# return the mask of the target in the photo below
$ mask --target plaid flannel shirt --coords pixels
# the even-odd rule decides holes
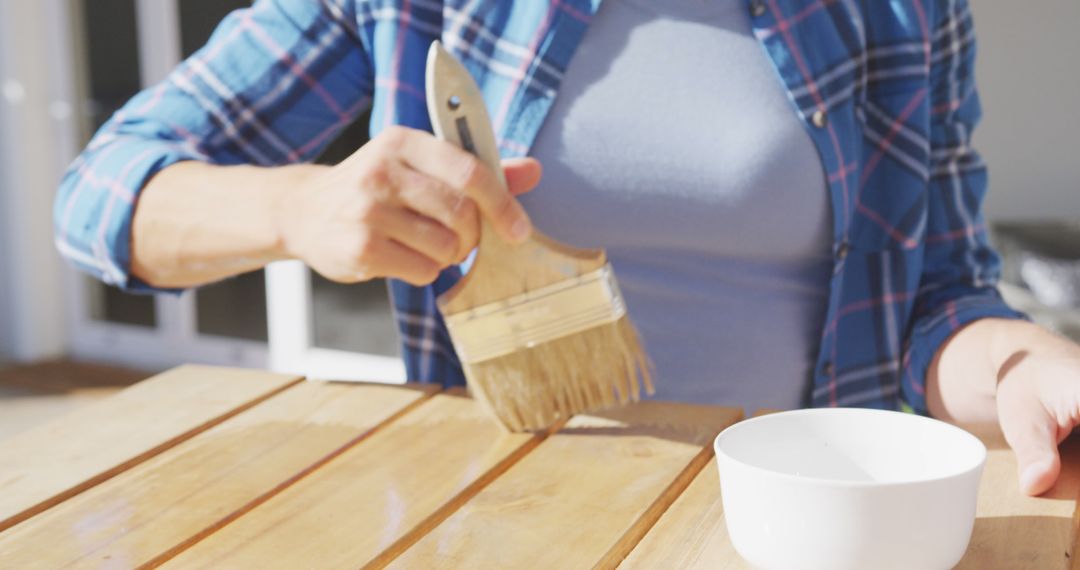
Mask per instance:
[[[987,183],[985,166],[969,142],[981,110],[973,81],[975,42],[972,19],[966,0],[745,0],[756,36],[770,57],[823,162],[832,203],[835,267],[809,405],[926,409],[924,392],[926,369],[943,341],[964,324],[983,317],[1023,317],[1005,305],[995,288],[1000,261],[989,245],[980,209]],[[106,281],[133,290],[152,290],[130,275],[130,228],[136,198],[146,180],[160,169],[183,159],[225,164],[277,165],[309,160],[370,105],[372,137],[391,124],[430,129],[424,99],[424,57],[431,41],[438,38],[463,61],[482,87],[504,156],[526,155],[558,91],[560,79],[599,5],[599,0],[503,1],[451,0],[258,0],[252,8],[230,14],[206,45],[157,86],[138,95],[103,126],[63,179],[55,209],[56,245],[72,262]],[[410,380],[460,385],[464,377],[434,300],[461,276],[457,267],[446,270],[432,286],[418,288],[393,280],[390,285]],[[687,340],[708,351],[708,335],[687,333]]]

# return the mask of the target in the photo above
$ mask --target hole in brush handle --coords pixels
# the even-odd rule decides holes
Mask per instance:
[[[457,129],[461,147],[468,152],[474,155],[478,155],[466,117],[462,116],[457,118],[455,121],[455,125]]]

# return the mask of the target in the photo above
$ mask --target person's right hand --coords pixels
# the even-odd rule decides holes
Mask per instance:
[[[424,131],[392,126],[378,135],[343,162],[335,166],[306,169],[301,182],[281,203],[282,236],[287,255],[301,259],[326,278],[339,282],[352,283],[379,277],[394,277],[419,286],[432,282],[443,268],[463,260],[479,241],[479,215],[485,216],[500,237],[514,244],[527,238],[532,226],[523,208],[513,196],[533,189],[540,179],[540,164],[529,158],[502,161],[508,189],[503,187],[492,170],[471,154]]]

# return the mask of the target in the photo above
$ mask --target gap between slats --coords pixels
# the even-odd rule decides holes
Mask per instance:
[[[53,496],[4,520],[0,520],[0,533],[60,504],[106,481],[139,465],[150,459],[195,437],[285,391],[303,382],[304,377],[298,377],[288,383],[253,399],[227,412],[174,437],[134,457]]]
[[[1078,555],[1080,543],[1080,497],[1078,497],[1071,524],[1071,534],[1069,542],[1069,547],[1064,556],[1069,560],[1069,568],[1072,570],[1080,570],[1080,559]]]
[[[567,419],[543,433],[537,433],[532,440],[494,467],[385,550],[362,569],[369,570],[385,568],[449,518],[476,496],[549,438],[555,435],[567,425]],[[594,568],[616,568],[644,538],[663,515],[689,487],[697,476],[714,459],[713,443],[710,439],[649,506],[594,566]],[[744,417],[741,412],[735,422],[739,421]]]
[[[140,570],[157,568],[195,545],[273,498],[364,441],[379,433],[395,421],[414,410],[440,392],[433,391],[424,394],[419,398],[370,429],[356,436],[339,447],[239,508],[180,543],[160,554],[146,563],[138,567]]]
[[[697,476],[711,463],[714,457],[713,441],[710,440],[639,518],[593,567],[599,569],[615,569],[632,552],[664,514],[689,487]],[[743,417],[741,413],[734,423],[740,422]]]
[[[530,440],[505,458],[478,478],[400,538],[385,549],[367,565],[363,566],[363,570],[372,570],[384,568],[460,509],[464,505],[540,445],[543,441],[563,428],[569,420],[563,420],[545,432],[536,432]]]

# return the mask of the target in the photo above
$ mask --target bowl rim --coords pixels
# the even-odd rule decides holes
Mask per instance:
[[[853,488],[882,488],[897,487],[937,482],[957,478],[982,469],[986,462],[988,451],[985,445],[978,437],[959,427],[937,419],[912,413],[900,411],[847,407],[835,408],[812,408],[777,412],[745,419],[729,426],[720,432],[713,440],[713,450],[721,470],[720,476],[723,480],[722,468],[719,464],[721,457],[746,469],[786,481],[830,487]],[[845,480],[841,479],[800,476],[753,465],[737,458],[721,450],[721,440],[753,423],[773,420],[779,416],[806,415],[828,415],[837,413],[843,414],[888,415],[897,414],[911,418],[915,421],[929,422],[947,430],[951,430],[962,438],[974,443],[978,452],[978,461],[965,468],[933,476],[885,482]]]

